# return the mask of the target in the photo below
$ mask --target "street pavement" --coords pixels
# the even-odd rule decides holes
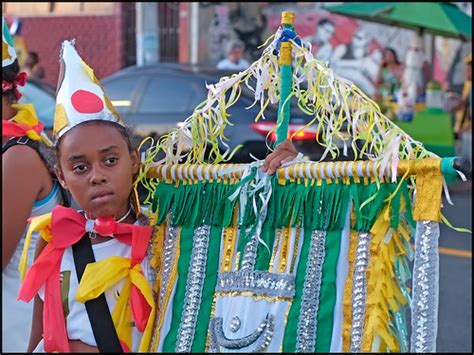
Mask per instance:
[[[441,223],[439,244],[440,248],[440,264],[438,330],[437,347],[438,352],[472,352],[472,234],[462,233],[453,230]],[[472,191],[470,187],[471,181],[464,183],[459,183],[450,188],[450,193],[454,206],[449,205],[444,199],[442,212],[453,226],[467,228],[472,230]]]

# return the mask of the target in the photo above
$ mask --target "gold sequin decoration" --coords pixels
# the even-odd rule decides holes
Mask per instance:
[[[235,247],[236,238],[237,232],[237,224],[238,208],[236,203],[234,208],[233,215],[232,226],[224,228],[223,234],[224,234],[223,256],[221,264],[221,272],[231,272],[232,263]]]
[[[294,299],[292,297],[274,296],[273,297],[264,295],[257,295],[252,292],[248,291],[233,291],[231,292],[215,292],[215,296],[220,297],[236,297],[240,296],[251,297],[255,300],[264,300],[270,302],[277,302],[279,301],[290,302]]]
[[[353,283],[354,263],[355,252],[356,250],[358,238],[358,232],[351,229],[350,236],[348,255],[348,261],[349,265],[347,279],[344,287],[343,308],[343,327],[342,331],[343,345],[343,352],[349,353],[350,345],[351,332],[352,316],[352,287]],[[353,211],[351,215],[354,215]]]
[[[234,272],[237,272],[239,267],[240,255],[241,254],[240,251],[236,253],[235,263],[234,268]]]
[[[282,235],[282,229],[277,229],[276,232],[276,236],[272,252],[272,255],[269,264],[269,271],[271,272],[273,270],[275,257],[279,247],[280,242]]]
[[[279,259],[278,272],[283,273],[284,273],[288,264],[288,255],[290,238],[290,227],[283,227],[282,230],[282,241],[279,255]]]
[[[293,250],[292,259],[289,272],[290,272],[290,274],[294,272],[294,270],[296,263],[296,259],[298,254],[299,248],[299,241],[301,229],[300,227],[297,227],[295,238],[295,240]]]

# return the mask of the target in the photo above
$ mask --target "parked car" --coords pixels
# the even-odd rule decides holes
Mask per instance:
[[[43,123],[47,132],[51,132],[53,128],[55,107],[56,103],[55,96],[55,87],[52,85],[42,80],[28,78],[24,86],[19,88],[22,94],[19,103],[31,103],[35,106],[35,111],[38,117]]]
[[[156,65],[140,67],[134,66],[128,67],[106,78],[101,81],[107,94],[115,107],[124,119],[131,127],[136,136],[135,143],[140,137],[151,136],[156,138],[179,126],[186,118],[190,116],[197,105],[206,99],[208,93],[205,84],[218,82],[221,77],[231,73],[202,67],[171,63],[161,63]],[[255,118],[259,111],[259,105],[247,109],[254,101],[250,92],[243,92],[239,100],[227,110],[231,115],[229,119],[233,125],[228,125],[224,131],[231,149],[240,144],[244,145],[231,160],[235,163],[244,163],[253,161],[250,154],[262,160],[268,152],[265,143],[265,137],[269,130],[276,125],[278,106],[269,106],[265,112],[266,119],[255,123]],[[294,141],[300,151],[307,154],[311,159],[319,159],[322,150],[315,141],[315,127],[313,126],[294,137]],[[297,107],[293,105],[289,130],[294,131],[305,125],[311,117],[303,114]]]

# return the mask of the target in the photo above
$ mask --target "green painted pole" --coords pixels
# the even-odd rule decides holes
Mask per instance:
[[[290,96],[292,84],[292,74],[293,70],[292,65],[292,51],[290,42],[281,42],[279,51],[280,55],[279,59],[280,73],[280,96],[278,114],[278,124],[276,132],[277,139],[275,145],[275,147],[288,138],[288,132],[290,116],[290,100],[286,101],[286,99]],[[284,11],[282,14],[282,19],[281,21],[283,29],[293,29],[294,17],[294,13],[289,11]]]

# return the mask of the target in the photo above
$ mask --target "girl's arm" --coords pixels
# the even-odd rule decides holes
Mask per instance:
[[[38,295],[35,298],[33,311],[32,326],[28,348],[27,352],[31,353],[36,347],[43,337],[43,302]],[[87,353],[99,353],[98,348],[84,343],[78,340],[69,340],[70,351],[80,353],[86,352]],[[41,252],[47,244],[42,238],[39,238],[37,244],[35,252],[35,259],[39,256]]]
[[[287,139],[277,146],[275,150],[265,158],[264,163],[262,170],[269,175],[274,174],[279,167],[284,163],[295,159],[298,154],[298,152],[295,146],[291,141]]]
[[[37,152],[30,148],[21,145],[17,145],[8,149],[8,151],[2,155],[2,224],[2,271],[7,266],[18,245],[24,231],[27,225],[27,219],[30,217],[34,202],[39,199],[46,197],[52,189],[52,181],[48,171]]]
[[[33,352],[36,347],[42,338],[43,326],[42,318],[43,310],[43,302],[39,296],[36,296],[34,300],[33,317],[32,322],[32,326],[29,343],[27,351],[29,353]]]
[[[32,322],[32,326],[31,330],[29,343],[28,347],[27,352],[31,353],[36,347],[42,338],[43,328],[43,302],[40,297],[36,295],[34,300],[34,304]],[[35,260],[37,259],[41,252],[47,244],[44,240],[40,237],[37,242],[35,252]]]

